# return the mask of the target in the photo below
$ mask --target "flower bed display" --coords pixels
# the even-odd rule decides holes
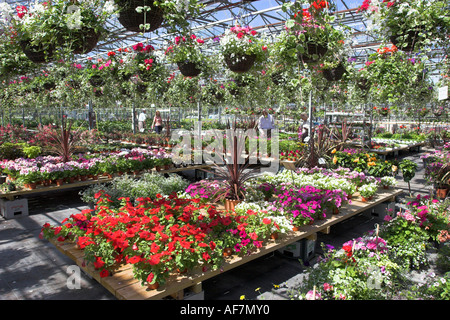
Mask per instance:
[[[47,223],[43,227],[41,235],[47,239],[55,238],[59,241],[73,241],[83,250],[88,263],[92,263],[99,272],[101,277],[106,277],[121,264],[129,263],[133,265],[133,275],[144,285],[163,284],[171,274],[183,272],[197,268],[218,269],[224,261],[224,250],[231,247],[235,254],[250,254],[253,248],[261,247],[268,232],[273,228],[274,224],[270,219],[264,219],[263,224],[258,212],[249,210],[241,215],[218,212],[214,206],[201,203],[199,199],[182,199],[173,194],[168,197],[163,197],[159,194],[153,199],[143,197],[138,199],[135,206],[127,199],[123,199],[123,205],[120,209],[112,208],[108,194],[100,192],[95,196],[98,200],[96,210],[86,210],[63,221],[61,226],[52,226]]]
[[[411,271],[418,271],[431,264],[427,259],[426,250],[435,247],[436,242],[444,246],[437,246],[438,257],[445,253],[445,244],[450,240],[449,233],[449,203],[431,199],[427,196],[418,195],[416,199],[408,203],[406,211],[391,212],[385,218],[385,222],[378,228],[369,232],[358,238],[349,240],[338,248],[328,245],[323,245],[324,255],[316,267],[308,270],[305,277],[300,285],[292,290],[289,295],[294,299],[319,300],[369,300],[376,299],[391,300],[420,299],[449,300],[449,279],[448,264],[440,262],[436,265],[441,275],[429,274],[425,279],[425,283],[419,284],[412,281],[412,277],[408,278]]]
[[[152,150],[154,149],[133,148],[133,149],[124,151],[99,154],[92,154],[88,153],[83,155],[73,156],[71,161],[64,162],[61,156],[42,156],[32,159],[19,158],[14,160],[3,160],[0,164],[3,173],[7,174],[11,180],[17,180],[24,183],[42,183],[46,185],[54,183],[58,180],[62,180],[66,182],[72,182],[85,179],[87,176],[96,177],[100,175],[108,175],[112,177],[113,174],[132,173],[162,167],[171,163],[170,155],[163,149]]]

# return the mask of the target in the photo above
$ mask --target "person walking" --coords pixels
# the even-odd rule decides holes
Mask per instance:
[[[141,133],[145,131],[145,123],[147,118],[146,109],[142,109],[142,110],[138,117],[138,128]]]
[[[156,111],[152,124],[152,129],[154,129],[157,134],[160,134],[162,130],[162,118],[160,114],[160,111]]]
[[[259,129],[262,135],[268,136],[267,137],[267,138],[271,139],[271,132],[273,128],[274,130],[274,121],[273,116],[269,114],[266,110],[263,110],[261,117],[259,119]]]

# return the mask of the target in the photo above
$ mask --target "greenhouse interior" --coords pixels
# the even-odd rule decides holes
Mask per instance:
[[[448,95],[449,78],[450,4],[447,0],[90,0],[1,0],[0,5],[0,197],[0,300],[158,300],[195,302],[234,300],[240,303],[263,302],[246,309],[247,314],[274,315],[270,302],[277,300],[450,300],[450,105]],[[177,314],[200,315],[204,308],[182,308]]]

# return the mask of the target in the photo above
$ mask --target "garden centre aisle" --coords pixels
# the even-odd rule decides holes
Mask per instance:
[[[67,285],[70,274],[68,268],[74,264],[72,260],[61,253],[49,241],[39,239],[39,234],[44,223],[58,224],[66,217],[79,212],[87,207],[79,198],[78,192],[65,191],[60,193],[49,195],[44,194],[37,199],[28,199],[36,205],[31,208],[29,216],[8,220],[0,219],[0,300],[46,300],[50,299],[69,300],[111,300],[116,299],[112,294],[95,280],[82,273],[80,289],[69,289]],[[205,300],[215,300],[263,299],[270,300],[289,299],[289,289],[301,280],[302,266],[299,261],[276,252],[259,258],[233,270],[224,273],[203,282],[202,286]],[[365,232],[373,229],[375,224],[381,222],[380,218],[373,216],[357,215],[352,218],[332,226],[329,234],[318,233],[315,258],[310,261],[315,262],[320,251],[320,247],[317,243],[323,242],[336,247],[353,238],[361,236]],[[427,194],[422,177],[423,167],[420,157],[426,150],[420,153],[408,154],[407,157],[418,163],[418,171],[411,185],[413,193]],[[407,186],[399,179],[399,187],[407,191]],[[424,274],[415,274],[418,279]]]

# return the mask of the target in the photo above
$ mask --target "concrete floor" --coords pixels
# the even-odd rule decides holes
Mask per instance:
[[[73,213],[79,212],[88,207],[79,199],[78,190],[39,195],[41,196],[29,199],[30,215],[7,220],[0,218],[0,300],[116,300],[111,293],[93,279],[81,273],[81,285],[79,289],[70,289],[67,284],[71,274],[68,270],[74,263],[47,241],[38,238],[42,225],[47,222],[57,224]],[[249,299],[284,300],[289,299],[288,288],[294,287],[301,279],[301,274],[305,267],[297,260],[275,252],[217,276],[202,283],[205,300],[239,300],[242,295]],[[320,253],[320,242],[337,246],[374,228],[375,223],[380,222],[378,217],[367,215],[358,215],[332,227],[330,234],[318,234],[315,258],[311,259],[312,264]],[[423,165],[418,152],[405,155],[419,164],[418,172],[411,184],[413,193],[429,193],[424,187],[423,172]],[[407,190],[407,186],[400,180],[400,188]],[[281,286],[274,290],[274,285]]]

